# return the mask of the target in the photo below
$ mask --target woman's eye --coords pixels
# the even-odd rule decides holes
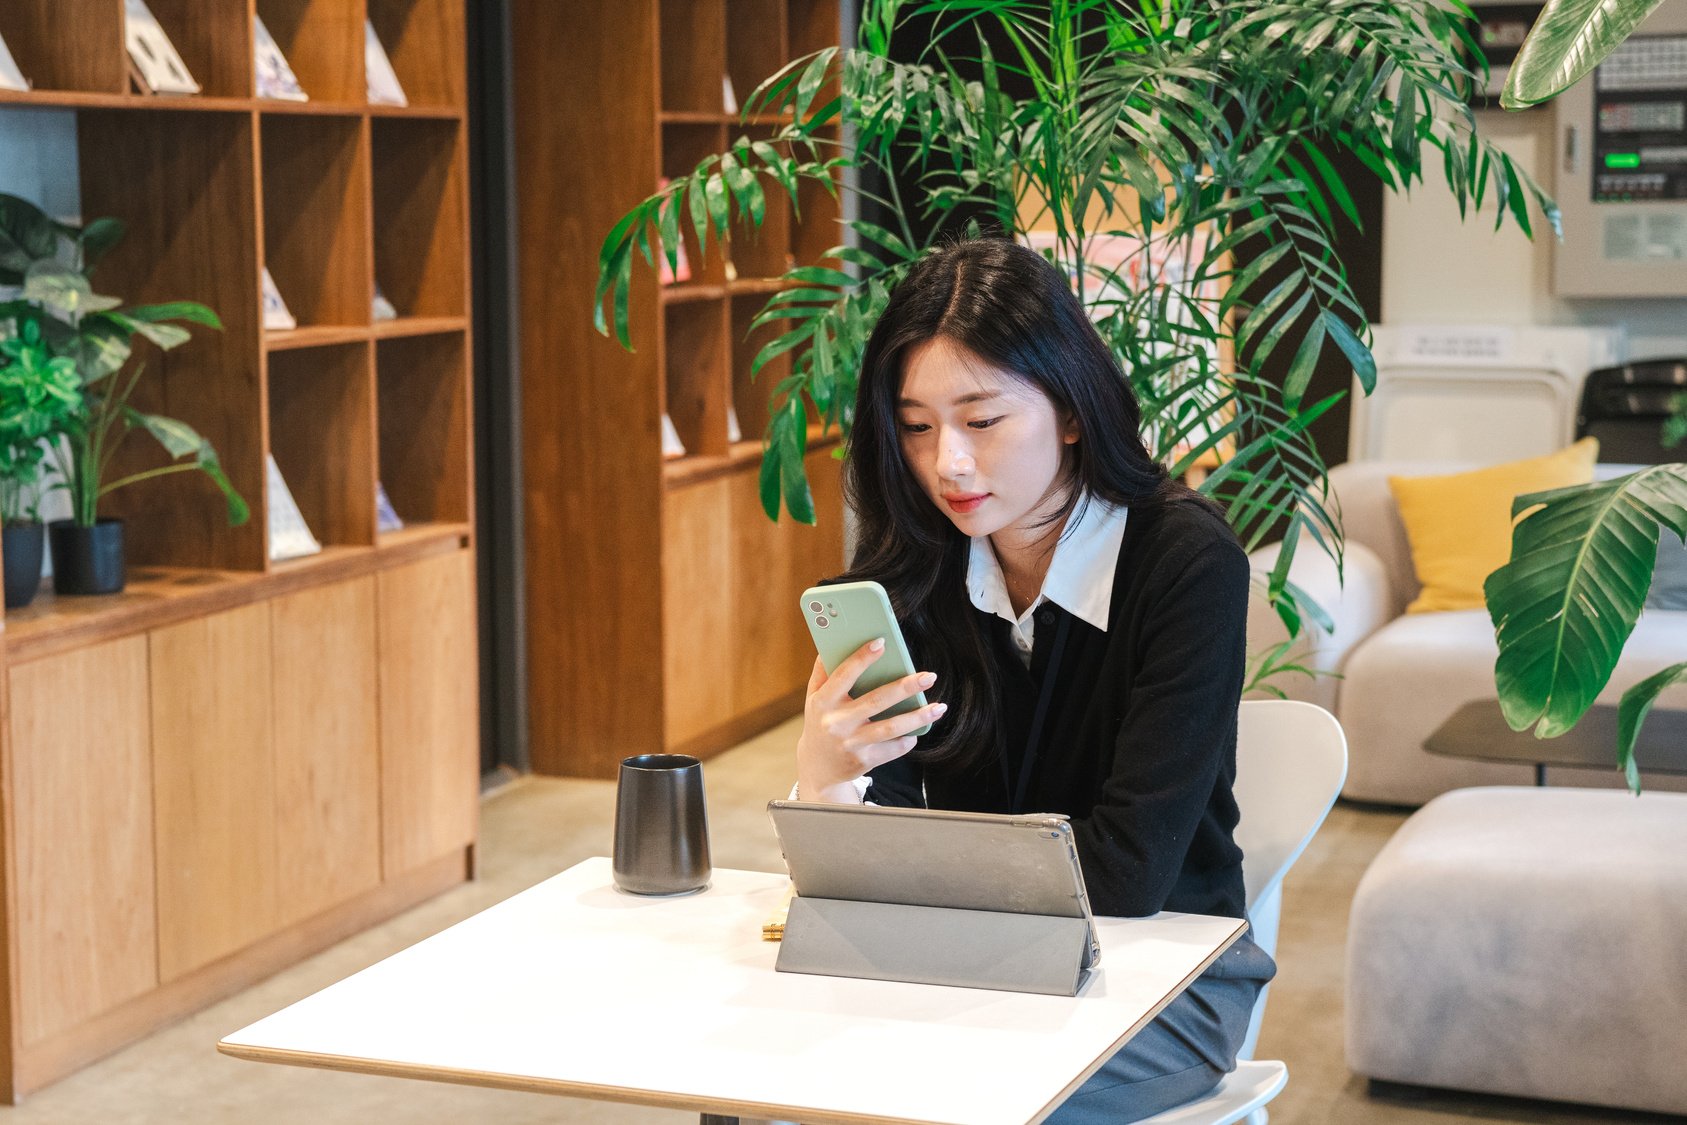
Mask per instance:
[[[921,423],[904,422],[900,424],[903,431],[909,434],[922,434],[927,432],[931,429],[929,424]]]
[[[971,421],[967,424],[974,429],[986,429],[1001,421],[1001,416]]]

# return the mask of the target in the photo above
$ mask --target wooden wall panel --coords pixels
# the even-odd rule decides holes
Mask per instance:
[[[380,881],[380,793],[376,656],[375,577],[363,577],[278,598],[271,603],[274,646],[274,734],[276,758],[275,816],[286,859],[279,879],[282,921],[301,921],[375,887]]]
[[[733,702],[729,670],[734,666],[737,616],[732,578],[734,479],[725,476],[671,491],[666,495],[660,595],[663,608],[663,637],[650,639],[650,659],[654,660],[660,648],[665,686],[664,747],[678,747],[732,718]]]
[[[523,487],[527,588],[530,744],[535,772],[613,777],[614,763],[631,748],[653,750],[662,744],[662,663],[654,655],[661,628],[660,314],[654,273],[641,267],[633,271],[631,353],[593,331],[584,311],[591,307],[600,241],[622,213],[655,188],[658,173],[656,0],[609,4],[516,0],[511,5],[515,73],[513,114],[520,255]]]
[[[147,641],[136,635],[10,669],[10,718],[17,912],[14,940],[18,949],[16,993],[22,1042],[27,1047],[151,989],[158,984],[154,870]]]
[[[801,525],[783,513],[778,524],[768,520],[760,505],[756,475],[746,474],[735,478],[732,499],[733,551],[731,579],[736,605],[730,687],[737,714],[769,706],[805,687],[816,653],[797,607],[802,589],[842,573],[842,504],[839,489],[839,465],[826,449],[809,455],[805,460],[816,502],[817,526]]]
[[[236,951],[270,933],[277,926],[277,842],[273,809],[275,777],[271,727],[271,649],[269,609],[261,603],[152,631],[150,635],[152,730],[160,979],[166,982]]]
[[[384,873],[389,880],[473,842],[478,828],[479,748],[477,629],[473,552],[464,550],[385,571],[379,575],[380,730]]]

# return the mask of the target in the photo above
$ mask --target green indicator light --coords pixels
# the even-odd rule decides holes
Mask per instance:
[[[1605,167],[1612,169],[1631,169],[1640,167],[1640,154],[1631,152],[1629,153],[1610,153],[1605,155],[1604,159]]]

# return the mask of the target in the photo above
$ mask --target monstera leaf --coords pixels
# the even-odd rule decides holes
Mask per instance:
[[[1606,685],[1638,617],[1651,582],[1660,523],[1687,534],[1687,464],[1658,465],[1615,480],[1521,496],[1514,502],[1513,515],[1528,513],[1514,528],[1511,561],[1489,576],[1483,588],[1500,647],[1495,672],[1500,704],[1510,726],[1517,731],[1534,726],[1538,737],[1555,737],[1572,728]]]
[[[1562,93],[1606,58],[1660,4],[1662,0],[1549,0],[1524,42],[1511,67],[1501,98],[1502,107],[1517,110],[1543,102]]]

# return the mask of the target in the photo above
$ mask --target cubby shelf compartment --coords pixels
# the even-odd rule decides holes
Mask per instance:
[[[461,0],[367,0],[367,14],[400,82],[412,110],[421,111],[436,107],[460,107],[467,101],[467,82],[463,45],[466,38],[465,7]],[[377,106],[374,112],[389,112]]]
[[[463,128],[459,122],[395,118],[372,121],[374,266],[376,280],[402,318],[464,317],[467,313],[467,189],[463,172]]]
[[[364,28],[365,6],[362,0],[256,0],[256,10],[312,103],[364,103],[367,99],[364,65]]]
[[[466,333],[454,332],[382,339],[376,344],[379,433],[379,477],[398,516],[408,524],[463,524],[469,520],[472,489],[471,443],[472,439],[467,372],[468,357]]]
[[[270,450],[308,527],[322,545],[368,546],[375,544],[374,397],[369,342],[358,342],[271,354],[268,373]]]
[[[369,150],[367,122],[359,119],[265,115],[261,121],[265,264],[301,329],[320,327],[366,327],[370,324],[373,292],[369,245]]]

